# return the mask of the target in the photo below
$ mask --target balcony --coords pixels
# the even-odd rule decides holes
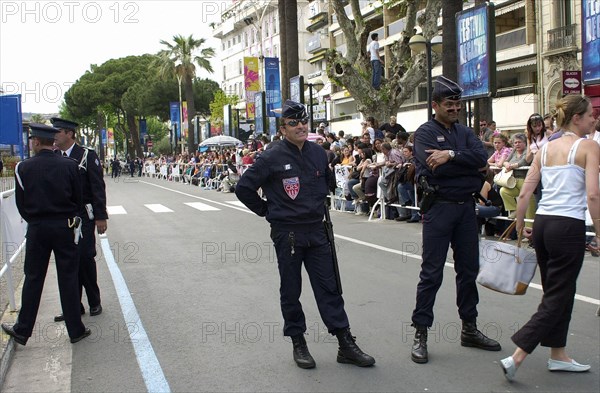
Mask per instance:
[[[498,34],[496,37],[496,50],[498,51],[507,49],[526,44],[526,29],[527,28],[523,27],[518,29],[512,30],[505,33]]]
[[[553,52],[555,51],[560,52],[569,51],[576,48],[576,24],[571,24],[571,25],[558,28],[550,30],[548,30],[548,39],[547,52]]]

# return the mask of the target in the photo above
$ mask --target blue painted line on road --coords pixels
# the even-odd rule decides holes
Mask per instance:
[[[145,330],[138,313],[123,276],[115,260],[106,236],[101,236],[101,247],[115,287],[136,356],[139,367],[148,392],[153,392],[170,393],[171,391],[168,383]]]

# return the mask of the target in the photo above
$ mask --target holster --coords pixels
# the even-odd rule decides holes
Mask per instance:
[[[420,213],[423,214],[427,213],[435,202],[437,187],[429,185],[426,177],[422,176],[419,179],[419,183],[423,191],[422,197],[420,203],[419,202]]]

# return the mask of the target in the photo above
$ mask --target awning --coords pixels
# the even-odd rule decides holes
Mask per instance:
[[[495,15],[497,16],[501,15],[517,10],[517,9],[525,7],[525,0],[522,0],[504,7],[501,7],[499,4],[495,11]]]
[[[335,104],[337,105],[346,103],[355,101],[353,97],[346,97],[348,98],[337,99],[339,100],[334,100]]]
[[[535,58],[531,59],[529,59],[507,63],[497,65],[497,71],[502,71],[520,68],[528,66],[535,65],[537,62]]]
[[[346,98],[350,96],[349,92],[347,90],[343,90],[343,91],[336,92],[332,94],[330,98],[335,101],[339,100],[343,98]]]

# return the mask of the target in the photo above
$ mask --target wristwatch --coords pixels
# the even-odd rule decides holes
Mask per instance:
[[[455,152],[452,150],[448,150],[448,153],[451,161],[452,160],[455,158]]]

